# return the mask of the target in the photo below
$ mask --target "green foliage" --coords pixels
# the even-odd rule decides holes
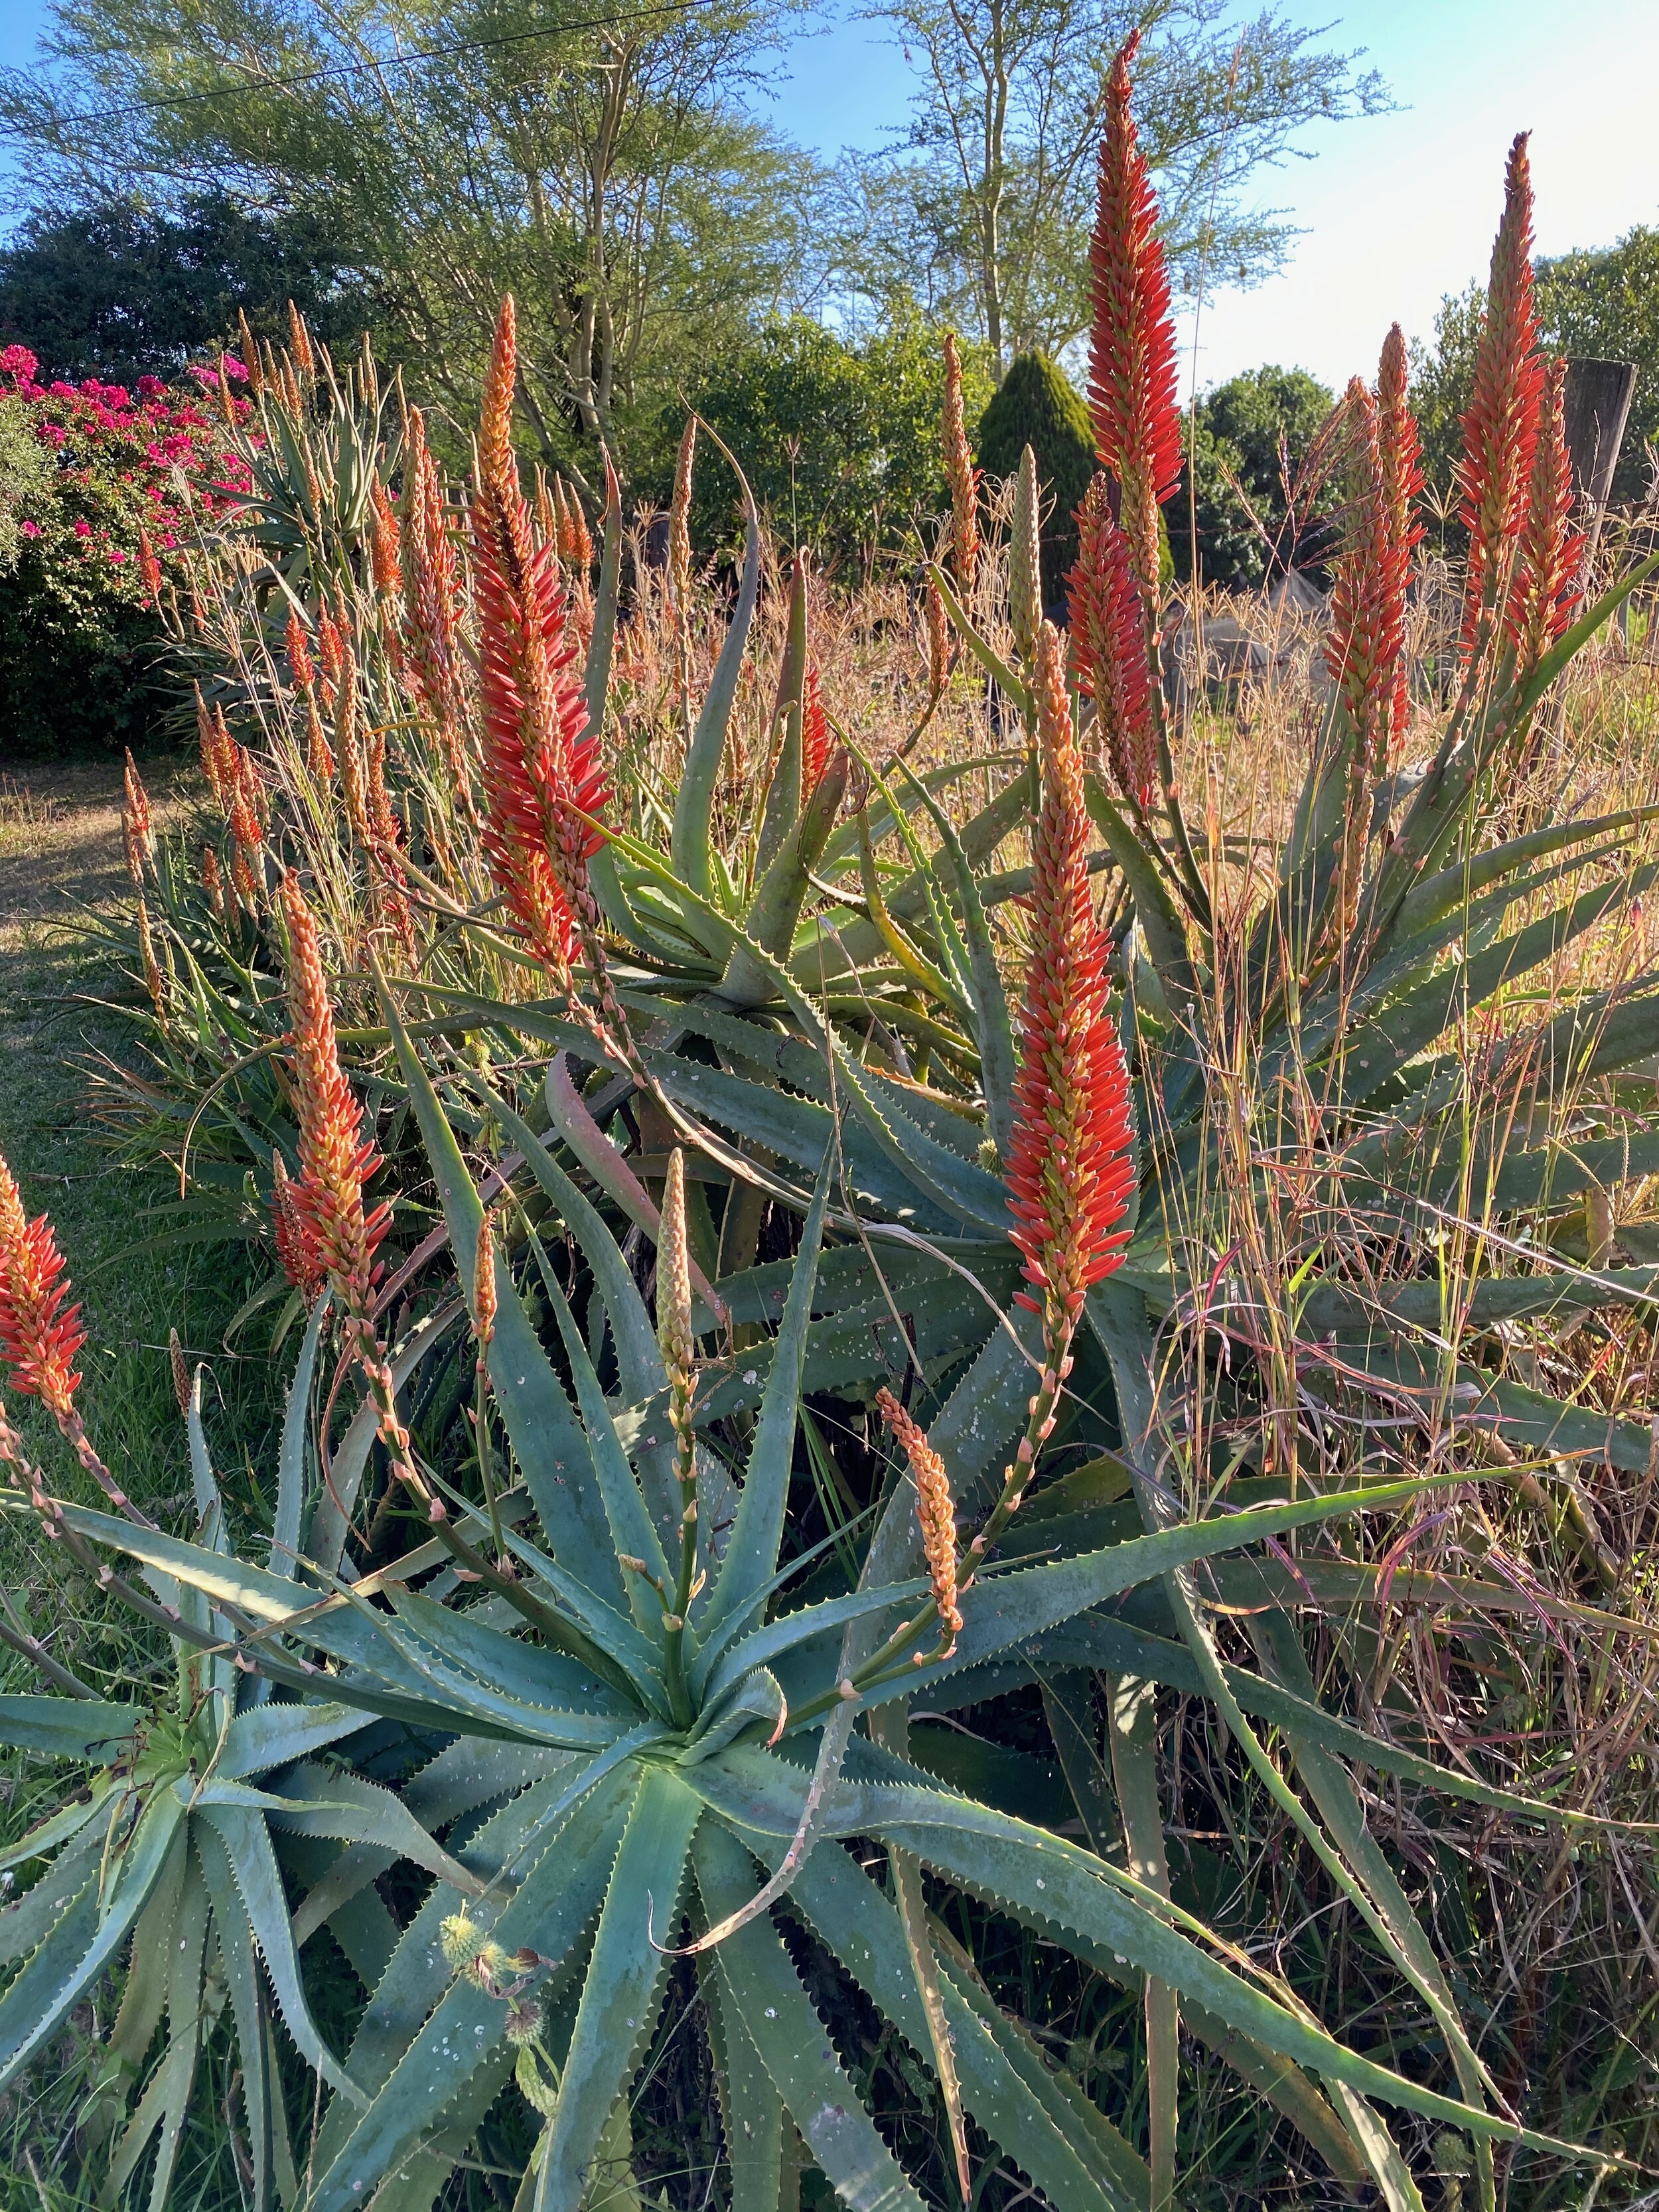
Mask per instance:
[[[1304,127],[1382,111],[1389,100],[1380,76],[1354,68],[1360,57],[1323,46],[1323,34],[1267,8],[1241,25],[1222,0],[1026,0],[1012,8],[1000,0],[890,0],[879,9],[915,71],[909,131],[890,149],[842,159],[838,259],[844,285],[881,306],[902,295],[924,301],[936,319],[985,342],[998,362],[1033,348],[1058,356],[1090,322],[1087,249],[1095,199],[1094,160],[1103,67],[1133,29],[1146,34],[1137,70],[1137,113],[1141,142],[1158,179],[1165,239],[1177,276],[1188,291],[1255,282],[1279,266],[1291,234],[1281,219],[1252,204],[1251,182]]]
[[[260,337],[286,335],[286,303],[294,301],[324,341],[355,340],[368,320],[368,303],[360,288],[344,280],[348,254],[311,216],[264,216],[214,190],[191,197],[172,215],[131,200],[34,210],[0,255],[0,343],[21,339],[40,356],[46,377],[76,380],[88,376],[130,384],[143,374],[173,377],[189,360],[237,341],[239,309]]]
[[[1060,367],[1045,356],[1035,352],[1018,355],[980,418],[976,457],[981,468],[993,477],[1009,477],[1018,471],[1023,448],[1030,443],[1036,460],[1038,480],[1046,506],[1042,541],[1042,590],[1045,606],[1063,596],[1065,577],[1077,558],[1076,512],[1097,470],[1093,438],[1087,408]]]
[[[1299,474],[1334,402],[1330,392],[1304,371],[1266,366],[1231,378],[1200,399],[1190,418],[1189,461],[1195,483],[1186,481],[1164,511],[1176,577],[1184,582],[1192,575],[1192,504],[1194,495],[1200,558],[1203,581],[1231,588],[1251,588],[1287,566],[1310,567],[1329,551],[1328,532],[1298,486]]]
[[[805,316],[766,326],[706,371],[688,394],[695,409],[743,459],[752,489],[770,526],[785,544],[810,544],[824,563],[848,577],[866,569],[876,552],[914,550],[918,518],[936,514],[945,498],[937,441],[944,375],[936,340],[916,315],[901,316],[862,343],[849,343]],[[730,474],[711,457],[697,479],[693,513],[694,536],[705,546],[730,533]],[[672,487],[672,447],[665,440],[662,459],[640,486],[665,501]]]
[[[0,71],[0,112],[52,191],[94,176],[117,198],[163,193],[179,174],[211,179],[241,199],[282,208],[295,238],[341,242],[372,280],[393,356],[410,362],[412,393],[467,418],[488,345],[493,303],[510,289],[519,301],[526,368],[525,420],[546,460],[604,482],[594,449],[602,428],[625,467],[687,368],[729,347],[753,315],[806,296],[814,255],[799,204],[811,171],[744,106],[789,12],[738,0],[668,11],[647,4],[550,13],[538,0],[510,0],[458,19],[440,0],[374,0],[346,21],[320,0],[301,0],[274,23],[259,0],[181,0],[160,27],[144,0],[64,14],[53,75]],[[132,110],[117,134],[77,119],[114,101]],[[391,71],[362,67],[366,51],[405,56]]]

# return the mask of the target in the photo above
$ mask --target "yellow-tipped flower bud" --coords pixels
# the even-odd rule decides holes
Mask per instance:
[[[441,1943],[445,1961],[453,1970],[459,1972],[476,1957],[483,1940],[482,1929],[463,1911],[446,1917],[441,1924]]]

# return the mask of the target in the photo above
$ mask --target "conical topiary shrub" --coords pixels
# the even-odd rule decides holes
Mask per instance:
[[[981,419],[978,464],[991,477],[1016,474],[1024,447],[1033,447],[1044,504],[1042,586],[1046,607],[1064,599],[1064,578],[1078,556],[1074,514],[1097,467],[1088,412],[1083,399],[1058,364],[1040,352],[1018,355]]]

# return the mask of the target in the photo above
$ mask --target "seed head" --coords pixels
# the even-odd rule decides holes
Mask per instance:
[[[953,1500],[944,1461],[931,1445],[925,1431],[884,1387],[877,1393],[876,1404],[890,1431],[905,1451],[916,1486],[918,1517],[936,1607],[943,1631],[953,1640],[963,1625],[957,1601],[957,1534]]]
[[[222,919],[226,912],[226,896],[222,873],[217,855],[211,846],[204,845],[202,854],[202,879],[204,890],[214,912]]]
[[[19,1188],[3,1157],[0,1155],[0,1354],[19,1393],[39,1397],[60,1420],[70,1416],[73,1395],[81,1379],[72,1363],[86,1340],[78,1305],[68,1305],[71,1286],[48,1218],[44,1213],[29,1221],[26,1217]]]
[[[683,633],[690,617],[691,550],[689,524],[696,433],[696,417],[688,419],[678,449],[669,515],[667,573],[672,608]]]
[[[659,1225],[656,1288],[659,1343],[669,1382],[669,1419],[675,1432],[679,1476],[683,1486],[695,1481],[692,1411],[696,1388],[695,1354],[683,1152],[677,1146],[670,1155]]]
[[[1030,907],[1033,946],[1021,1018],[1021,1054],[1013,1093],[1014,1126],[1006,1177],[1015,1222],[1012,1237],[1026,1258],[1024,1273],[1067,1331],[1076,1326],[1088,1288],[1121,1265],[1129,1231],[1121,1227],[1134,1188],[1133,1138],[1127,1064],[1107,1004],[1107,944],[1096,915],[1087,868],[1088,829],[1082,768],[1071,723],[1060,640],[1046,620],[1040,627],[1036,678],[1043,796],[1034,840]],[[1021,1301],[1036,1310],[1038,1300],[1022,1291]]]
[[[291,676],[295,687],[303,694],[309,694],[314,687],[315,675],[304,623],[296,609],[291,609],[287,621],[285,641]]]
[[[386,485],[377,478],[370,490],[374,518],[370,543],[371,569],[376,590],[386,598],[397,598],[402,588],[399,526],[396,507]]]
[[[125,754],[123,820],[127,866],[136,887],[142,890],[147,872],[154,865],[155,845],[149,801],[129,748]]]
[[[1325,661],[1344,704],[1363,774],[1374,780],[1391,769],[1405,655],[1404,625],[1411,550],[1396,538],[1394,493],[1383,465],[1378,404],[1358,378],[1346,393],[1353,487],[1344,526],[1345,547],[1335,563]]]
[[[447,1964],[453,1970],[458,1972],[477,1954],[483,1941],[483,1930],[464,1911],[445,1917],[441,1923],[440,1934],[442,1953]]]
[[[928,694],[930,708],[943,696],[949,678],[951,641],[948,612],[936,581],[930,572],[926,587],[925,612],[928,666]]]
[[[187,1360],[177,1328],[172,1328],[169,1334],[169,1353],[171,1373],[177,1401],[181,1417],[189,1414],[191,1395],[191,1381]]]
[[[540,2035],[543,2026],[543,2012],[539,2002],[532,1997],[521,1997],[508,2004],[504,2026],[506,2039],[509,2045],[516,2048],[532,2043]]]
[[[1376,394],[1379,454],[1392,556],[1400,568],[1403,589],[1409,590],[1415,550],[1424,535],[1418,507],[1424,483],[1419,428],[1409,404],[1407,352],[1401,326],[1392,325],[1381,356]],[[1409,668],[1403,651],[1399,659],[1392,719],[1391,747],[1396,757],[1409,715]]]

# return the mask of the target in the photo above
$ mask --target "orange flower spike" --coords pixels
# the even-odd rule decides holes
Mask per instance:
[[[336,761],[327,737],[313,690],[306,695],[307,724],[307,767],[313,777],[324,785],[331,782],[336,771]]]
[[[19,1188],[3,1157],[0,1155],[0,1354],[19,1393],[39,1398],[59,1419],[69,1413],[81,1376],[74,1369],[75,1358],[87,1340],[78,1306],[66,1304],[70,1294],[65,1264],[46,1214],[27,1219]]]
[[[370,489],[374,517],[370,542],[371,570],[376,591],[387,599],[395,599],[402,589],[400,535],[397,508],[386,485],[377,478]]]
[[[147,871],[154,866],[155,845],[151,811],[146,791],[136,767],[130,748],[125,750],[123,822],[128,868],[136,886],[142,890]]]
[[[214,912],[222,919],[226,913],[226,898],[223,878],[217,855],[211,846],[204,845],[202,853],[202,879],[204,888]]]
[[[1157,743],[1142,601],[1134,577],[1128,539],[1111,514],[1109,481],[1103,473],[1096,475],[1078,511],[1079,560],[1067,579],[1073,669],[1080,690],[1095,701],[1097,737],[1121,793],[1145,811],[1154,802],[1158,774]]]
[[[1021,1020],[1021,1056],[1013,1093],[1014,1130],[1007,1172],[1015,1242],[1025,1257],[1024,1276],[1042,1299],[1021,1292],[1021,1302],[1046,1315],[1053,1339],[1070,1340],[1089,1288],[1120,1265],[1129,1232],[1121,1227],[1135,1184],[1127,1069],[1118,1033],[1107,1006],[1107,942],[1096,915],[1087,866],[1088,829],[1082,764],[1071,724],[1060,641],[1046,620],[1039,630],[1036,681],[1043,795],[1033,845],[1032,954]]]
[[[963,1624],[958,1603],[957,1549],[954,1504],[945,1465],[925,1432],[887,1389],[877,1392],[876,1405],[887,1427],[905,1452],[916,1486],[918,1518],[943,1641],[949,1641],[943,1656],[948,1656]],[[916,1653],[917,1663],[922,1663],[927,1655]]]
[[[1158,213],[1130,108],[1131,69],[1140,43],[1137,31],[1116,55],[1108,77],[1104,129],[1099,154],[1097,216],[1091,249],[1092,317],[1088,395],[1098,459],[1121,486],[1120,519],[1130,547],[1132,566],[1149,621],[1157,607],[1158,567],[1158,508],[1176,490],[1182,465],[1175,336],[1167,273],[1157,230]]]
[[[1571,621],[1579,597],[1584,540],[1572,526],[1573,489],[1571,459],[1565,442],[1564,415],[1565,362],[1550,362],[1541,384],[1528,508],[1517,550],[1516,573],[1509,612],[1510,633],[1516,652],[1516,681],[1525,681]]]
[[[1408,567],[1395,537],[1390,489],[1383,463],[1378,404],[1357,378],[1346,396],[1356,487],[1346,516],[1345,550],[1336,561],[1325,659],[1355,734],[1357,763],[1373,779],[1391,768],[1398,694],[1404,663],[1404,624]]]
[[[930,710],[943,696],[949,678],[951,664],[951,637],[948,613],[936,581],[930,571],[925,588],[925,619],[928,674],[928,703]]]
[[[228,797],[222,779],[222,762],[214,712],[209,708],[198,683],[194,687],[198,739],[198,755],[202,773],[213,792],[216,801],[223,811]]]
[[[288,618],[285,635],[286,649],[293,685],[303,695],[309,696],[314,687],[316,678],[304,623],[296,610],[291,608]]]
[[[1506,167],[1504,209],[1493,248],[1485,316],[1476,352],[1470,404],[1462,418],[1463,451],[1457,471],[1462,518],[1469,534],[1462,641],[1466,653],[1473,649],[1482,616],[1507,588],[1506,561],[1526,512],[1543,367],[1537,351],[1537,319],[1531,258],[1533,201],[1526,132],[1514,140]]]
[[[151,605],[159,607],[163,581],[161,567],[146,531],[141,526],[138,532],[138,546],[137,564],[146,598]]]
[[[385,771],[386,745],[385,732],[376,729],[369,742],[367,791],[368,821],[373,837],[372,850],[378,874],[377,901],[385,920],[394,931],[406,956],[413,963],[418,950],[414,919],[408,893],[408,881],[400,856],[401,825],[391,802]]]
[[[162,970],[157,957],[149,916],[145,899],[141,895],[137,902],[136,922],[141,967],[147,991],[157,1015],[165,1018],[167,1010],[165,985]]]
[[[951,500],[951,557],[957,590],[964,607],[970,603],[975,586],[979,550],[978,513],[979,475],[973,460],[966,429],[961,364],[954,332],[946,332],[944,342],[945,386],[941,427],[945,467]]]
[[[290,1070],[299,1122],[301,1178],[292,1188],[295,1205],[348,1315],[364,1327],[368,1326],[376,1249],[390,1225],[392,1211],[386,1203],[367,1213],[362,1187],[380,1164],[372,1145],[362,1137],[361,1110],[341,1070],[333,1014],[322,963],[316,922],[292,872],[283,877],[280,895],[289,940],[287,977],[291,1025]]]
[[[483,724],[483,765],[487,815],[484,840],[494,878],[530,948],[562,979],[568,979],[586,881],[586,862],[602,841],[574,817],[599,813],[609,800],[595,731],[591,732],[567,621],[567,600],[550,550],[536,545],[510,445],[509,429],[516,364],[516,322],[511,297],[504,302],[487,379],[480,425],[478,477],[471,520],[479,638],[479,688]]]

